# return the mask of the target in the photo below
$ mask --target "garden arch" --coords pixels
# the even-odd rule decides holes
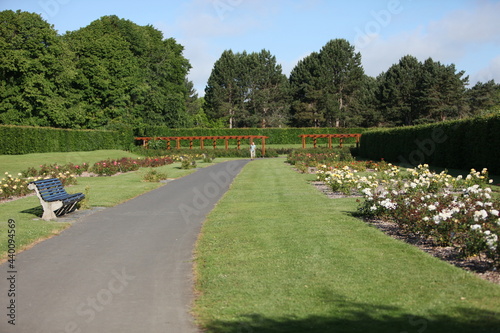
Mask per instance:
[[[217,149],[217,140],[225,140],[225,149],[229,149],[229,140],[233,139],[237,140],[237,149],[240,149],[241,140],[245,140],[248,139],[250,143],[257,139],[261,139],[261,146],[262,156],[264,156],[266,151],[265,148],[265,141],[268,137],[267,136],[251,135],[245,135],[241,136],[193,136],[171,137],[136,137],[135,140],[142,140],[143,146],[147,146],[149,141],[154,140],[161,140],[166,141],[167,149],[171,149],[171,141],[176,141],[176,148],[180,149],[182,140],[189,140],[189,149],[193,149],[193,141],[199,140],[200,145],[200,149],[205,149],[205,140],[212,140],[213,149]]]

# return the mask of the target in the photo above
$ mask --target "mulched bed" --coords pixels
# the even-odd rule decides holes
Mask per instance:
[[[376,227],[388,235],[396,239],[409,243],[434,256],[451,264],[471,272],[475,274],[481,278],[500,285],[500,271],[493,267],[491,260],[483,256],[479,256],[467,258],[461,258],[457,250],[451,247],[443,247],[438,245],[430,239],[423,238],[417,235],[404,233],[397,224],[391,221],[387,221],[378,219],[364,219],[365,222]],[[319,181],[315,181],[310,183],[328,197],[332,199],[350,197],[356,196],[348,196],[338,192],[336,193],[331,190],[330,187]]]

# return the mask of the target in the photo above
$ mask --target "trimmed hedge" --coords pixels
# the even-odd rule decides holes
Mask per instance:
[[[473,168],[477,169],[488,168],[490,172],[500,173],[500,155],[497,150],[500,145],[500,115],[481,117],[462,120],[445,122],[435,124],[387,129],[373,130],[365,132],[361,138],[359,152],[360,156],[376,160],[384,159],[388,161],[414,166],[425,163],[446,168],[467,169]]]
[[[39,127],[0,125],[0,154],[10,155],[34,153],[57,152],[86,151],[90,151],[104,149],[129,149],[133,140],[132,130],[115,131],[95,130],[76,130]]]
[[[256,135],[269,136],[266,140],[266,144],[301,144],[300,134],[340,134],[363,133],[368,129],[362,128],[246,128],[224,129],[205,129],[201,128],[183,129],[175,129],[159,126],[157,127],[150,127],[143,129],[136,129],[135,134],[137,136],[153,137],[170,136],[203,136]],[[344,143],[355,143],[355,138],[344,139]],[[319,144],[327,143],[327,139],[318,139]],[[312,143],[312,139],[308,139],[308,145]],[[183,142],[184,147],[187,142]]]

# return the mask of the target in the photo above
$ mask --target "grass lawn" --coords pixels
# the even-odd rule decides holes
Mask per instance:
[[[482,280],[473,275],[439,260],[403,242],[395,240],[351,215],[357,207],[355,199],[329,199],[306,182],[312,176],[296,174],[282,159],[267,159],[250,162],[236,179],[231,188],[207,218],[197,243],[195,269],[198,296],[193,310],[200,325],[210,332],[224,333],[251,332],[500,332],[500,286]]]
[[[17,200],[0,203],[0,262],[6,259],[8,236],[7,238],[8,220],[13,218],[16,222],[16,248],[18,252],[31,246],[39,241],[56,235],[69,226],[69,223],[46,221],[39,219],[43,211],[36,196],[31,196]],[[137,171],[110,177],[84,177],[78,178],[78,185],[67,187],[68,193],[75,193],[79,192],[86,193],[88,198],[88,205],[92,207],[110,207],[135,197],[163,185],[163,183],[153,183],[141,181],[148,169],[143,168]],[[44,163],[52,164],[56,162],[63,164],[71,162],[77,164],[85,161],[93,163],[99,160],[108,158],[135,157],[139,156],[123,151],[108,151],[36,154],[8,156],[1,155],[0,159],[4,162],[9,161],[10,170],[22,170],[31,166]],[[165,174],[170,178],[177,178],[196,171],[194,169],[188,170],[180,169],[180,162],[154,169]],[[198,167],[204,167],[211,164],[205,163],[198,163]],[[215,162],[220,162],[228,159],[216,159]]]
[[[110,158],[113,159],[117,159],[123,157],[127,157],[136,158],[141,156],[130,152],[119,150],[100,150],[98,151],[70,152],[66,153],[57,152],[51,153],[38,153],[19,155],[0,155],[0,176],[8,172],[14,175],[31,167],[39,168],[40,165],[47,164],[52,164],[56,163],[60,165],[66,164],[68,163],[81,164],[85,162],[91,165],[98,161]]]

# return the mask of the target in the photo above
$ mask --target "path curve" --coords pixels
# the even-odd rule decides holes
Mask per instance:
[[[84,217],[59,235],[41,243],[17,256],[16,265],[16,326],[8,324],[7,309],[9,283],[7,263],[0,266],[0,329],[0,333],[63,333],[102,333],[106,332],[189,333],[198,331],[189,312],[192,300],[192,251],[203,221],[217,202],[228,189],[233,179],[249,160],[235,160],[200,169],[192,174],[173,181],[164,186],[121,204]]]

